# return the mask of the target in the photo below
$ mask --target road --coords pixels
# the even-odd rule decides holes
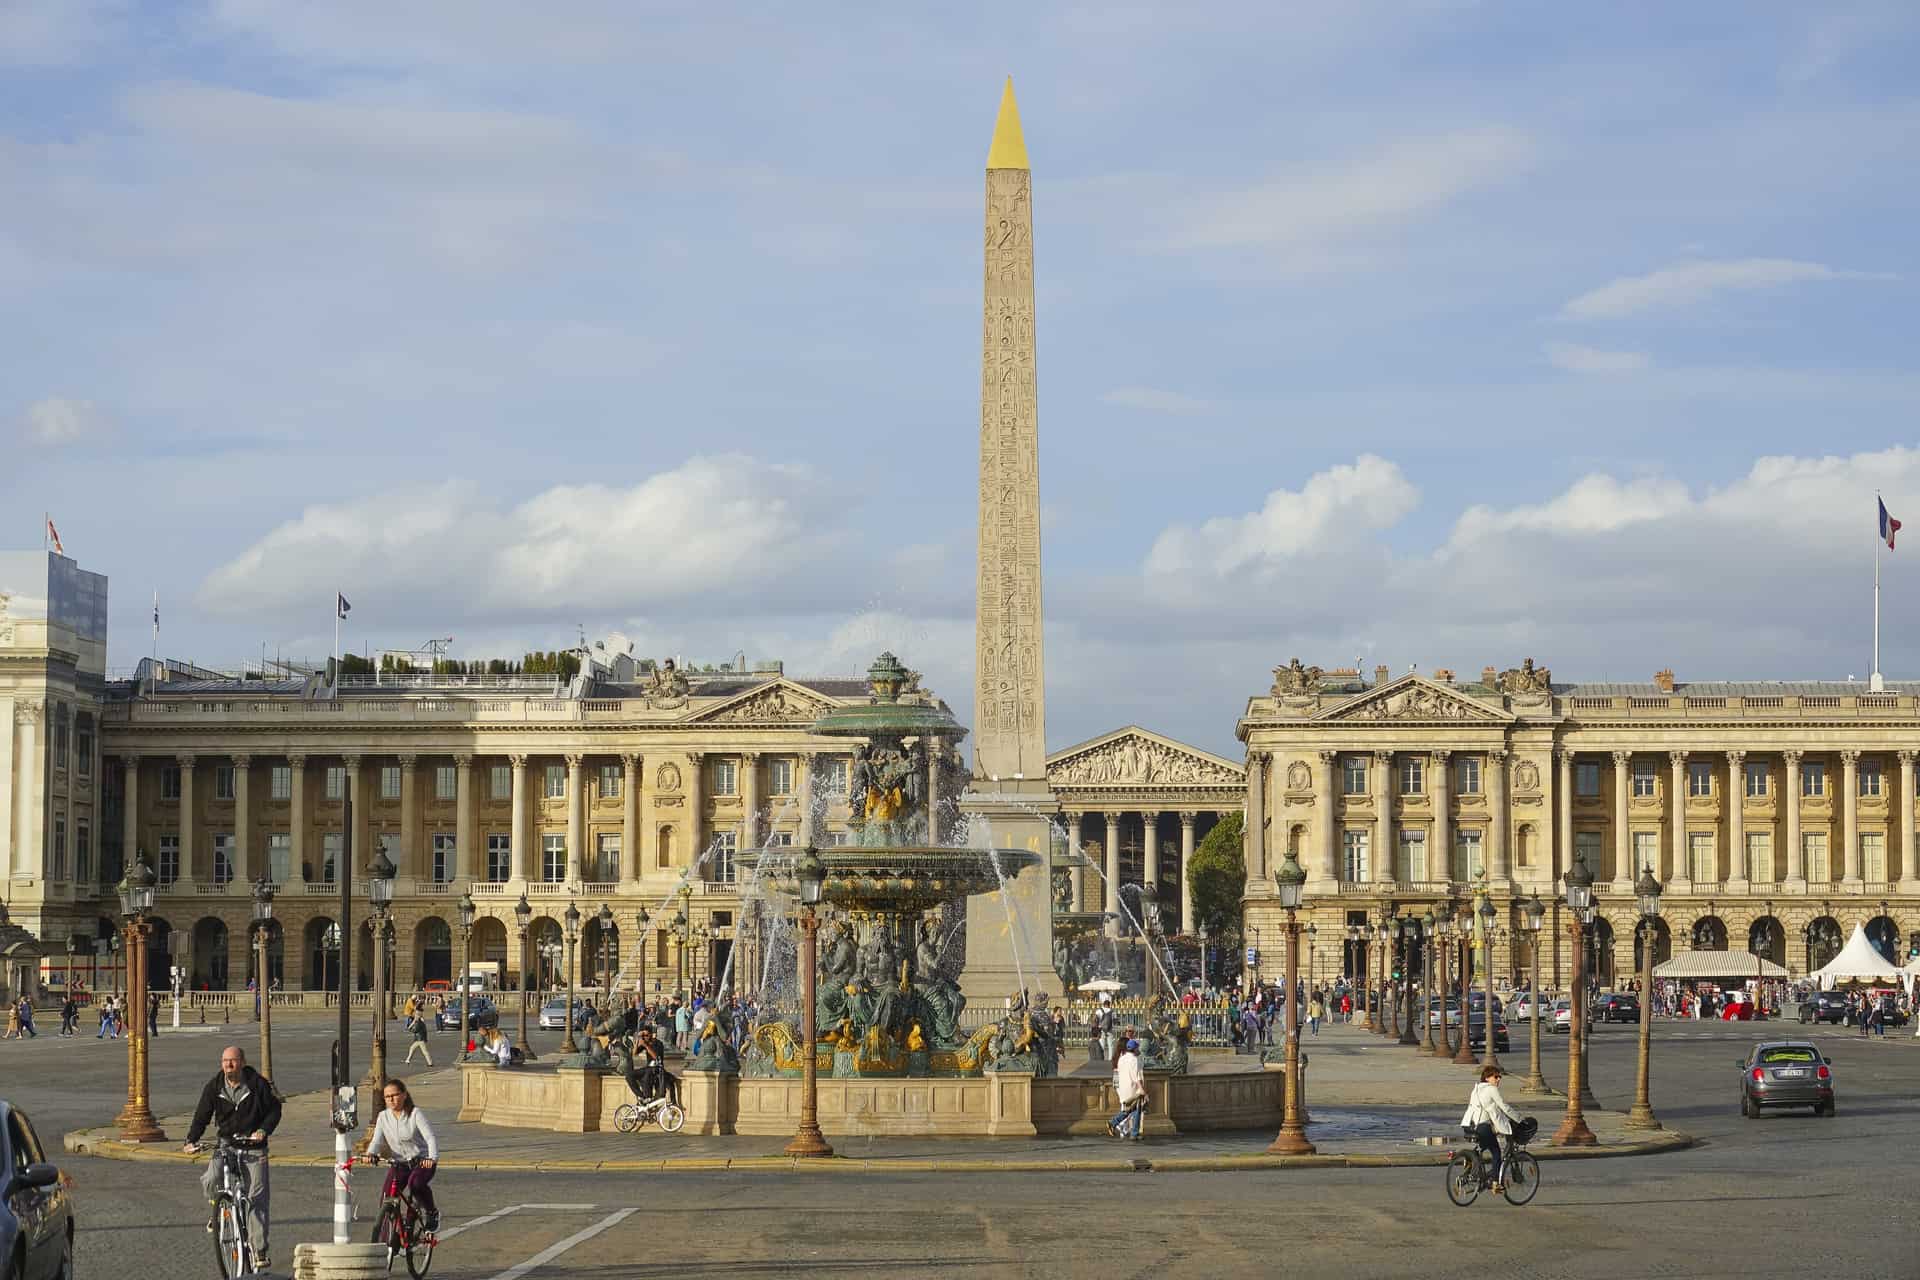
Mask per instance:
[[[1548,1163],[1537,1200],[1521,1210],[1484,1199],[1466,1211],[1448,1203],[1437,1169],[1189,1174],[868,1175],[827,1173],[489,1174],[450,1171],[440,1188],[448,1232],[433,1274],[494,1280],[682,1275],[703,1265],[742,1275],[932,1276],[984,1268],[996,1276],[1270,1275],[1286,1266],[1356,1277],[1750,1277],[1792,1268],[1853,1279],[1920,1276],[1920,1246],[1904,1221],[1920,1171],[1920,1043],[1905,1035],[1872,1044],[1843,1033],[1816,1033],[1835,1058],[1840,1114],[1829,1120],[1793,1112],[1744,1121],[1736,1108],[1735,1060],[1756,1037],[1801,1033],[1802,1027],[1662,1023],[1656,1032],[1654,1104],[1662,1119],[1701,1137],[1695,1150],[1649,1158]],[[69,1157],[81,1211],[79,1274],[94,1277],[138,1261],[144,1280],[211,1274],[197,1185],[186,1169]],[[42,1039],[0,1044],[0,1090],[32,1113],[45,1134],[102,1121],[124,1098],[123,1046]],[[158,1111],[185,1110],[227,1040],[252,1037],[195,1031],[161,1035],[154,1052]],[[276,1263],[285,1268],[294,1241],[328,1238],[328,1173],[287,1168],[274,1177]],[[276,1060],[284,1089],[321,1086],[331,1025],[312,1021],[276,1027]],[[1632,1100],[1634,1028],[1598,1027],[1592,1062],[1602,1105],[1622,1109]],[[449,1150],[485,1142],[483,1130],[441,1122]],[[1546,1074],[1564,1080],[1564,1038],[1549,1038]],[[1536,1109],[1549,1132],[1558,1113]],[[1524,1065],[1525,1039],[1508,1061]]]

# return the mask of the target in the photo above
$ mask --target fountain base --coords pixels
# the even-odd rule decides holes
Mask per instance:
[[[978,831],[984,824],[988,843],[997,848],[1021,850],[1029,856],[1025,866],[1008,868],[1003,891],[970,898],[967,903],[966,959],[958,982],[969,1003],[997,1007],[1023,990],[1059,999],[1066,989],[1054,966],[1052,870],[1053,828],[1049,815],[1058,805],[1045,781],[1019,782],[977,780],[960,799],[960,808]]]

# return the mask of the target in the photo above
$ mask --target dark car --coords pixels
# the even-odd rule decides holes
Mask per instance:
[[[1802,1024],[1813,1023],[1818,1024],[1823,1023],[1842,1024],[1848,1022],[1848,1004],[1845,994],[1837,992],[1816,992],[1799,1006],[1799,1020]]]
[[[1483,1011],[1470,1010],[1468,1020],[1469,1048],[1483,1047],[1485,1040],[1485,1016]],[[1502,1017],[1496,1012],[1494,1026],[1494,1046],[1496,1053],[1509,1051],[1510,1043],[1508,1026]]]
[[[1611,993],[1601,997],[1592,1009],[1595,1022],[1626,1022],[1639,1023],[1641,1016],[1641,1007],[1637,995],[1632,993]]]
[[[1788,1041],[1758,1044],[1741,1060],[1741,1108],[1747,1119],[1758,1118],[1763,1107],[1810,1106],[1816,1115],[1833,1116],[1835,1104],[1831,1063],[1813,1043]]]
[[[52,1280],[72,1274],[75,1221],[68,1183],[55,1165],[46,1161],[46,1154],[27,1115],[0,1100],[0,1259],[6,1266],[5,1276],[33,1280]]]

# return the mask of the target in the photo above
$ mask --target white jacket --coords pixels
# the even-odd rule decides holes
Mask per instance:
[[[1114,1085],[1119,1103],[1124,1105],[1145,1094],[1144,1080],[1140,1059],[1135,1052],[1127,1051],[1122,1053],[1115,1066]]]
[[[1512,1123],[1523,1119],[1505,1100],[1498,1087],[1490,1081],[1482,1081],[1474,1087],[1467,1107],[1460,1121],[1462,1127],[1472,1127],[1482,1123],[1491,1123],[1496,1133],[1505,1135],[1513,1132]]]

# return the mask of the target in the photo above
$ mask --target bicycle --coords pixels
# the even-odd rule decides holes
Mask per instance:
[[[387,1246],[387,1268],[390,1273],[396,1257],[404,1256],[409,1275],[419,1280],[428,1274],[438,1241],[435,1233],[425,1229],[420,1208],[408,1183],[408,1177],[419,1161],[412,1159],[396,1159],[389,1162],[382,1194],[382,1207],[372,1234],[372,1242]]]
[[[1505,1199],[1515,1206],[1525,1205],[1534,1197],[1539,1185],[1539,1168],[1536,1158],[1523,1148],[1537,1132],[1537,1122],[1529,1116],[1511,1135],[1498,1135],[1502,1145],[1502,1169]],[[1473,1203],[1481,1192],[1492,1188],[1492,1168],[1486,1152],[1476,1145],[1472,1149],[1453,1152],[1445,1171],[1447,1194],[1455,1205],[1465,1207]]]
[[[664,1095],[650,1099],[632,1101],[619,1106],[615,1113],[615,1128],[622,1133],[632,1133],[651,1121],[667,1132],[672,1133],[680,1131],[686,1120],[684,1109]]]
[[[250,1274],[256,1270],[256,1256],[250,1237],[251,1201],[243,1158],[244,1152],[261,1150],[264,1144],[238,1139],[219,1138],[214,1150],[220,1163],[220,1183],[214,1202],[215,1246],[220,1275],[225,1280]]]

